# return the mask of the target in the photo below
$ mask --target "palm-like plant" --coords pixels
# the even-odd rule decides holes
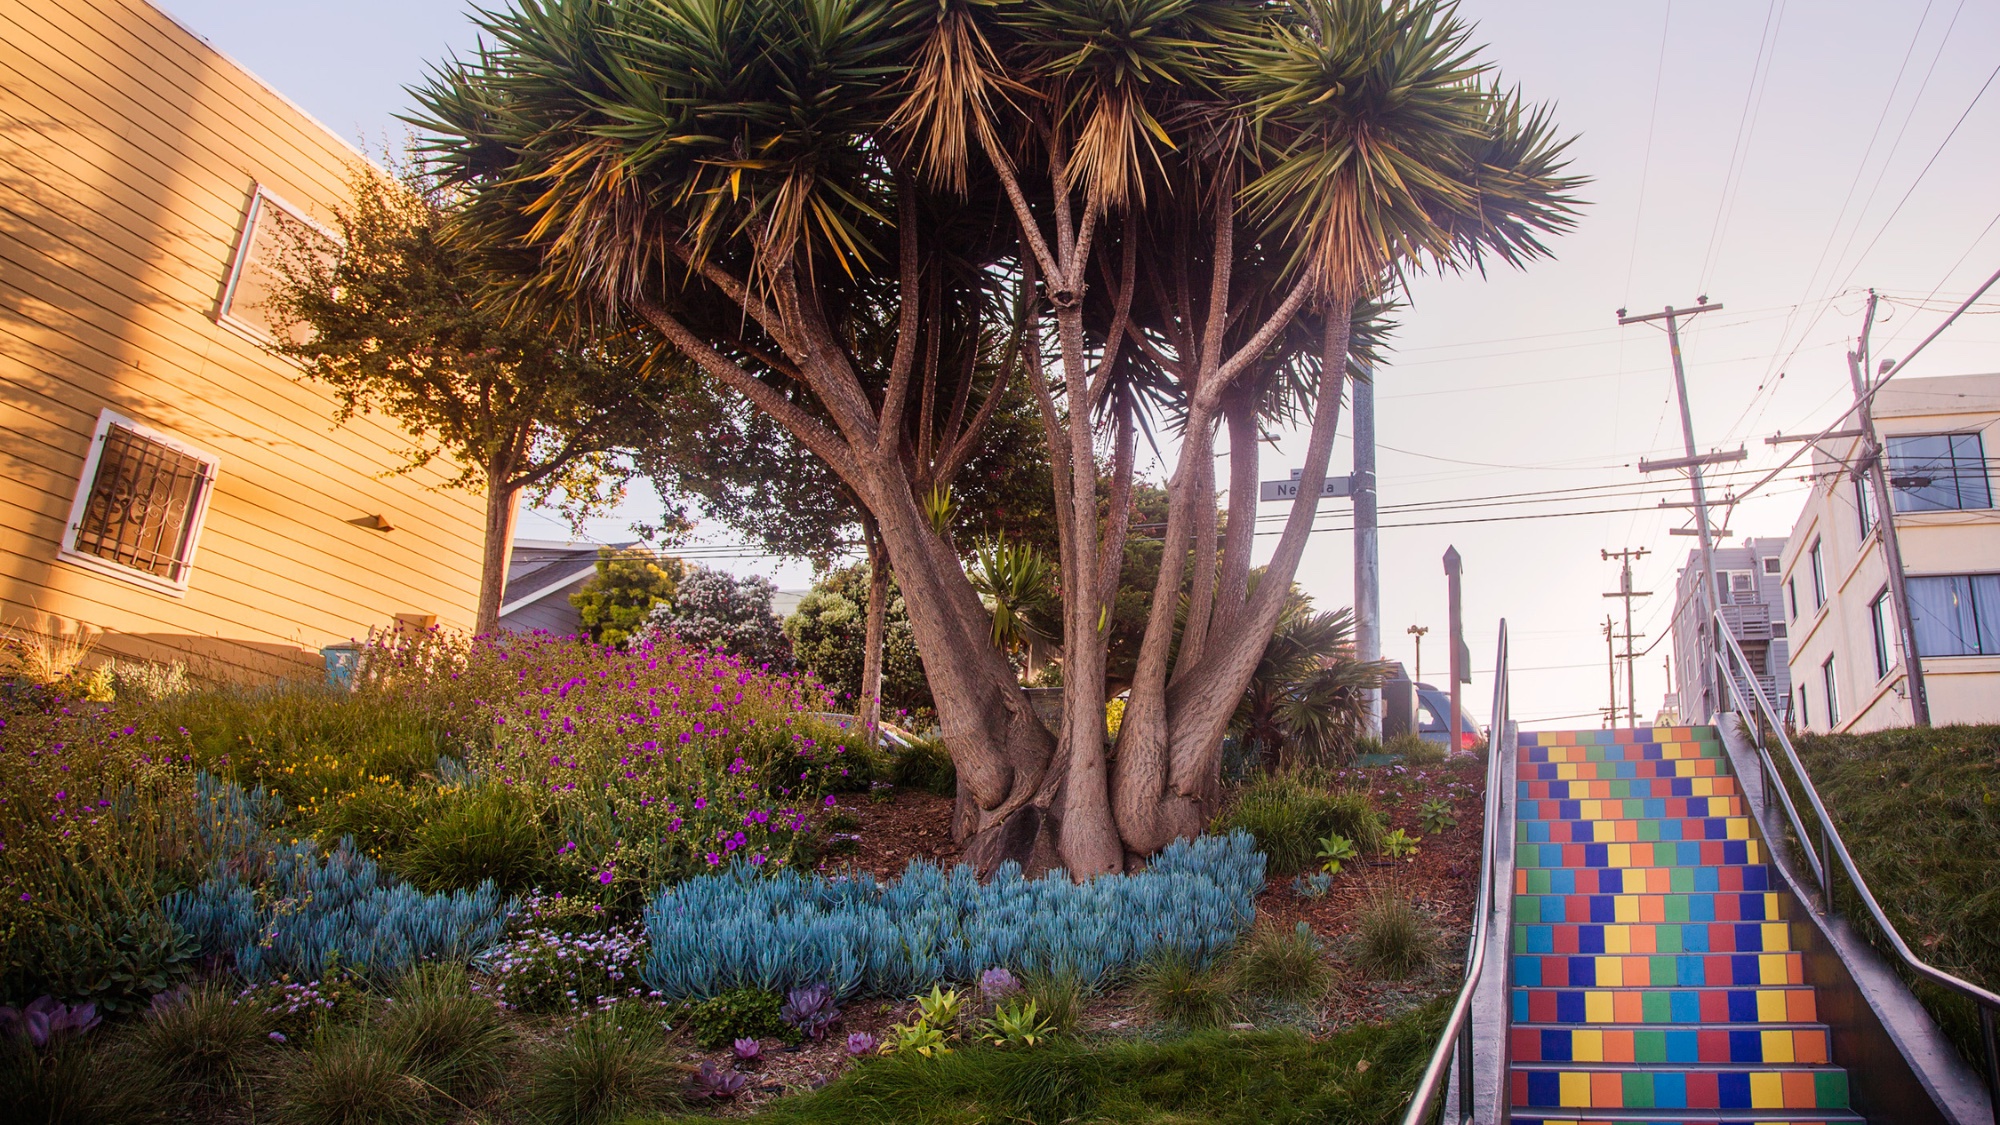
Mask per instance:
[[[1368,692],[1381,687],[1388,664],[1356,659],[1353,640],[1354,616],[1350,608],[1314,613],[1302,599],[1293,599],[1267,644],[1230,723],[1239,738],[1254,744],[1266,768],[1273,771],[1305,763],[1321,763],[1351,754],[1367,712]]]

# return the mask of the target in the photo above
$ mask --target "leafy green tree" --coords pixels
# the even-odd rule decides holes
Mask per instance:
[[[798,662],[848,701],[863,699],[868,635],[869,566],[861,564],[835,569],[819,580],[782,625]],[[879,694],[882,707],[888,712],[928,710],[933,704],[904,603],[891,580],[885,601]]]
[[[1538,237],[1570,226],[1575,184],[1547,115],[1499,88],[1445,0],[522,0],[520,10],[481,17],[492,48],[443,68],[421,95],[444,173],[474,198],[465,223],[518,270],[521,291],[643,323],[822,459],[874,522],[902,593],[960,781],[955,831],[981,867],[1009,858],[1094,876],[1204,828],[1218,794],[1221,738],[1279,617],[1318,505],[1360,323],[1412,271],[1523,263],[1546,253]],[[983,424],[940,444],[923,418],[990,415],[1017,368],[1032,398],[1048,460],[1064,628],[1064,719],[1054,741],[1035,719],[953,541],[927,514],[944,465],[982,438]],[[1102,748],[1109,624],[1125,556],[1137,434],[1162,425],[1176,433],[1160,565],[1115,755]],[[1293,418],[1309,431],[1299,494],[1273,546],[1268,582],[1250,592],[1251,521],[1216,520],[1215,436],[1274,418]],[[996,364],[980,395],[953,392],[955,364],[1019,333],[1018,364]],[[1231,441],[1229,510],[1256,480],[1261,441]]]
[[[677,559],[664,557],[649,549],[600,547],[594,576],[569,597],[572,605],[578,609],[581,623],[592,639],[606,644],[623,645],[643,627],[656,607],[673,604],[686,567]]]
[[[417,442],[407,453],[406,472],[447,458],[456,465],[450,486],[485,492],[484,546],[476,630],[496,630],[519,496],[525,491],[539,503],[557,496],[573,520],[619,499],[630,469],[618,451],[657,429],[664,410],[675,416],[678,435],[697,440],[712,397],[682,364],[655,364],[652,347],[626,333],[589,333],[561,309],[507,310],[481,299],[483,281],[473,252],[445,237],[443,229],[461,197],[415,171],[392,178],[358,166],[350,177],[352,202],[335,213],[342,248],[333,256],[301,243],[282,254],[274,310],[308,330],[270,346],[336,393],[340,421],[378,411],[396,420]]]

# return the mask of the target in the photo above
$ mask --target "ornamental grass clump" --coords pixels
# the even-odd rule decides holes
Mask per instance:
[[[403,1060],[405,1069],[424,1084],[457,1104],[469,1103],[493,1087],[502,1076],[515,1035],[492,1000],[473,994],[463,967],[449,964],[431,964],[415,968],[400,982],[372,1026],[372,1033]]]
[[[1269,859],[1271,873],[1285,876],[1319,867],[1320,840],[1337,835],[1365,852],[1376,850],[1385,831],[1381,816],[1366,793],[1331,791],[1295,774],[1282,774],[1260,779],[1240,792],[1234,804],[1217,820],[1216,831],[1242,830],[1251,834]]]
[[[135,1068],[134,1081],[167,1100],[201,1106],[240,1093],[254,1079],[270,1071],[278,1043],[277,1020],[262,1005],[242,1002],[230,991],[210,982],[181,992],[160,994],[125,1036],[126,1049]]]
[[[1168,952],[1154,958],[1139,970],[1136,980],[1139,993],[1147,1007],[1156,1017],[1185,1028],[1199,1029],[1214,1026],[1225,1021],[1233,1010],[1228,975],[1217,967],[1200,965],[1191,958]]]
[[[1234,984],[1242,990],[1256,996],[1289,1001],[1310,1001],[1323,994],[1331,981],[1332,969],[1323,956],[1324,948],[1305,922],[1299,922],[1289,930],[1262,924],[1239,946],[1232,960],[1231,973]]]
[[[531,1058],[515,1102],[524,1118],[547,1125],[601,1125],[630,1116],[672,1109],[680,1102],[684,1081],[694,1069],[676,1061],[664,1046],[658,1024],[622,1005],[588,1015]]]
[[[1357,966],[1368,974],[1394,980],[1406,979],[1427,970],[1436,960],[1439,938],[1435,922],[1411,902],[1408,897],[1391,887],[1373,891],[1358,915],[1352,957]]]

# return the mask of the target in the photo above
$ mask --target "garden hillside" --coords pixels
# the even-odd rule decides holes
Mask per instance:
[[[194,688],[183,674],[89,676],[0,686],[0,1101],[2,1122],[245,1121],[403,1125],[467,1121],[604,1125],[630,1117],[752,1106],[801,1120],[880,1120],[870,1108],[925,1102],[930,1118],[1381,1120],[1406,1096],[1457,976],[1480,837],[1478,763],[1430,759],[1370,768],[1265,770],[1251,754],[1215,823],[1130,872],[1083,880],[1005,863],[981,875],[951,835],[951,756],[922,739],[881,753],[847,739],[822,684],[708,649],[634,641],[627,649],[547,635],[433,636],[371,641],[348,684]]]
[[[1908,944],[1928,963],[1987,988],[2000,988],[2000,726],[1958,726],[1924,729],[1897,729],[1862,735],[1805,736],[1796,741],[1798,753],[1875,896]],[[1983,1057],[1976,1009],[1971,1003],[1912,976],[1907,981],[1968,1060],[1977,1065]],[[1863,927],[1893,964],[1900,963],[1843,881],[1840,911]]]

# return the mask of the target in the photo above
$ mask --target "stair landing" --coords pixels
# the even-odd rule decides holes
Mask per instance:
[[[1787,921],[1800,908],[1789,894],[1774,889],[1763,843],[1713,727],[1644,727],[1635,729],[1521,733],[1517,751],[1515,877],[1511,942],[1509,1091],[1515,1125],[1614,1123],[1665,1125],[1810,1125],[1864,1120],[1849,1108],[1847,1071],[1838,1065]]]

